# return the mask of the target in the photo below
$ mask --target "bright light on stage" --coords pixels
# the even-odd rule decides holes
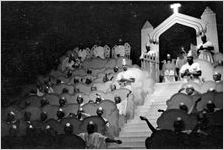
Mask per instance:
[[[174,13],[178,13],[179,7],[181,7],[181,4],[179,3],[175,3],[171,5],[170,4],[170,8],[174,10],[173,11]]]

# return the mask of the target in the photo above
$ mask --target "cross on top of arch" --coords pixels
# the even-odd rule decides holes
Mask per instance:
[[[171,5],[170,4],[170,8],[172,8],[174,13],[178,13],[179,7],[181,7],[181,4],[179,3],[175,3]]]

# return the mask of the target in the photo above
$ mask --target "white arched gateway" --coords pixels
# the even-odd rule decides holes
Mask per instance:
[[[151,25],[148,20],[143,27],[141,31],[141,55],[140,59],[142,60],[142,69],[149,71],[153,78],[157,81],[159,81],[159,39],[160,35],[170,28],[175,24],[179,24],[193,28],[196,32],[196,40],[198,45],[201,41],[201,35],[206,34],[207,37],[214,45],[215,52],[219,52],[218,41],[217,29],[216,22],[216,14],[208,7],[205,9],[200,19],[190,16],[182,14],[178,12],[178,7],[181,5],[175,4],[170,8],[174,8],[174,13],[154,29],[152,25]],[[150,50],[147,54],[146,52],[146,44],[150,45]]]

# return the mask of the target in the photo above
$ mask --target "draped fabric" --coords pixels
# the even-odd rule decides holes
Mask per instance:
[[[96,132],[91,134],[85,133],[80,133],[79,135],[86,143],[86,148],[89,149],[104,149],[106,148],[106,144],[105,139],[108,138],[102,135],[103,134],[97,133]]]
[[[118,111],[119,109],[119,114],[122,115],[126,116],[127,108],[127,103],[128,105],[127,97],[126,99],[122,101],[118,104],[117,105]]]
[[[211,53],[207,48],[212,47],[213,47],[213,44],[209,41],[207,41],[207,42],[203,44],[202,42],[198,47],[198,50],[201,46],[206,50],[200,50],[200,53],[198,58],[204,60],[209,61],[207,62],[213,63],[214,61],[212,56]]]

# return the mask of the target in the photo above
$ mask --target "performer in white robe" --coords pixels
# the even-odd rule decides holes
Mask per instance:
[[[167,61],[168,62],[164,63],[163,69],[164,75],[164,82],[174,82],[175,80],[175,65],[176,64],[172,63],[170,54],[167,54]]]
[[[105,59],[104,52],[104,48],[101,46],[97,46],[99,47],[96,47],[93,51],[95,57],[101,57],[99,58]]]
[[[199,53],[200,53],[198,58],[201,59],[205,60],[211,63],[212,63],[214,62],[211,52],[213,52],[214,48],[213,44],[211,43],[213,42],[207,41],[207,39],[205,35],[201,37],[202,43],[198,45],[198,46],[197,48]]]
[[[180,72],[181,79],[182,77],[184,81],[187,82],[190,80],[195,81],[193,82],[201,83],[200,77],[201,75],[201,69],[199,64],[193,61],[193,56],[191,51],[190,50],[187,56],[187,63],[181,67]]]

